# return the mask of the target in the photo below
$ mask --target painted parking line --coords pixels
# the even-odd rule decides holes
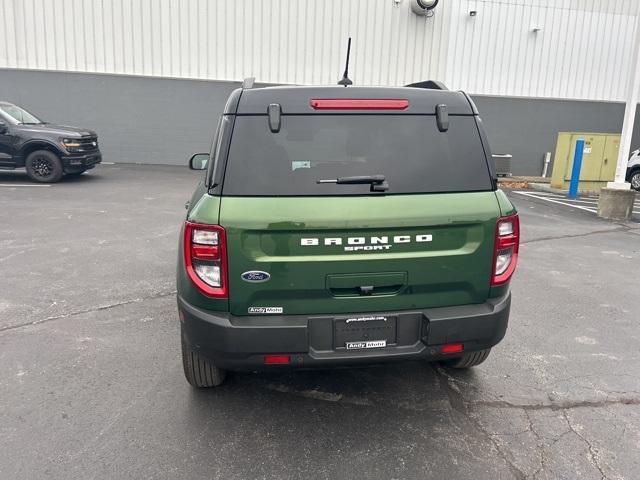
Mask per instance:
[[[592,199],[594,200],[588,199],[590,200],[582,199],[562,199],[568,202],[574,203],[578,203],[595,204],[597,205],[598,201],[597,199]]]
[[[16,187],[49,187],[52,185],[48,184],[0,184],[0,187],[7,187],[11,188]]]
[[[544,192],[515,191],[513,192],[525,196],[563,205],[582,210],[597,213],[598,197],[584,197],[577,199],[569,199],[563,196],[551,193]],[[635,200],[632,214],[640,214],[640,200]]]
[[[566,203],[565,201],[559,200],[563,197],[557,196],[553,197],[537,195],[537,191],[536,193],[529,192],[517,191],[513,193],[516,193],[525,196],[542,200],[557,204],[564,205],[594,213],[596,213],[597,209],[592,208],[581,205]]]

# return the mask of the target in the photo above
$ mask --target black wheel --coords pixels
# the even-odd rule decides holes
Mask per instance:
[[[441,362],[444,366],[452,368],[464,369],[476,366],[480,364],[485,361],[491,352],[491,348],[477,351],[464,354],[463,356],[458,358],[446,361]]]
[[[39,150],[31,153],[27,158],[25,164],[27,174],[32,181],[43,183],[53,183],[57,182],[62,178],[63,172],[62,164],[57,155],[49,151],[43,150]]]
[[[66,175],[71,176],[78,176],[84,173],[87,169],[82,169],[78,170],[74,170],[65,172]]]
[[[182,347],[182,356],[184,372],[186,379],[193,387],[202,388],[219,386],[223,383],[226,377],[226,371],[214,366],[213,364],[196,353],[191,349],[183,335],[181,335]]]
[[[640,168],[635,168],[637,169],[632,170],[629,176],[629,181],[631,185],[632,188],[637,191],[640,191]]]

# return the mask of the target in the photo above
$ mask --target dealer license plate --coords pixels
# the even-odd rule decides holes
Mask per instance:
[[[335,319],[334,324],[334,344],[336,349],[345,349],[349,350],[382,348],[396,344],[397,331],[396,333],[397,318],[394,316],[389,317],[376,315],[364,316]]]

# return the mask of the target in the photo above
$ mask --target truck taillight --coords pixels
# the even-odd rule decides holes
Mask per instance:
[[[226,235],[224,228],[218,225],[201,224],[186,222],[184,230],[184,261],[186,270],[190,279],[203,294],[215,298],[228,298]]]
[[[491,284],[493,286],[501,285],[509,281],[515,270],[517,262],[520,236],[519,221],[518,214],[498,218],[496,226],[494,253],[494,260]]]

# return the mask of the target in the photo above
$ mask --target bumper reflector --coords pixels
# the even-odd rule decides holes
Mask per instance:
[[[278,365],[289,364],[290,362],[290,357],[291,356],[287,355],[271,354],[273,355],[265,355],[264,358],[264,364],[267,365]]]
[[[446,344],[441,347],[441,353],[446,354],[461,353],[464,349],[464,345],[461,343],[453,343],[451,344]]]

